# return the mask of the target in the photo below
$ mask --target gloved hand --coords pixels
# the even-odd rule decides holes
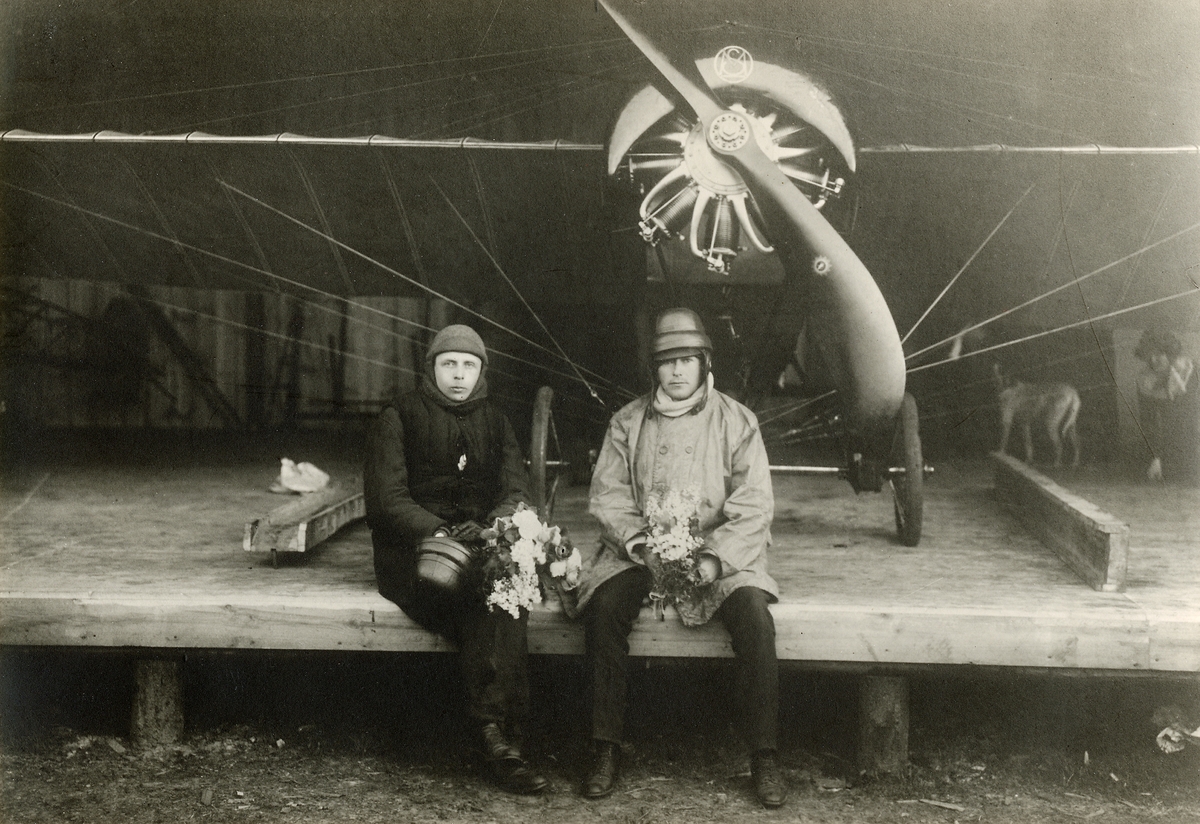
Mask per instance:
[[[709,554],[701,554],[697,561],[697,565],[691,574],[695,583],[701,586],[706,586],[715,582],[720,575],[721,569],[720,561],[716,556]]]
[[[643,532],[639,532],[626,542],[625,547],[627,553],[631,560],[645,562],[645,556],[650,555],[648,544],[648,536]]]
[[[456,525],[451,526],[449,532],[449,537],[457,541],[464,542],[474,542],[479,540],[483,527],[473,520],[468,520]]]

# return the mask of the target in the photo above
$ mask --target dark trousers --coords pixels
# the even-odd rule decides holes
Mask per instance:
[[[596,740],[621,743],[627,702],[628,636],[652,585],[651,573],[642,568],[633,568],[614,576],[597,589],[584,611],[585,638],[588,669],[591,677],[592,735]],[[730,635],[737,662],[734,702],[746,742],[753,751],[776,748],[778,719],[779,683],[773,618],[769,610],[767,593],[755,587],[741,587],[729,595],[715,614]]]
[[[1139,394],[1139,422],[1144,436],[1153,456],[1161,460],[1164,479],[1190,481],[1196,480],[1200,458],[1200,446],[1197,442],[1197,418],[1200,413],[1198,399],[1190,392],[1170,400]]]
[[[402,606],[406,614],[424,627],[446,637],[459,647],[458,659],[467,696],[467,714],[478,723],[497,722],[507,727],[509,733],[519,734],[519,725],[528,717],[529,703],[527,628],[528,617],[525,612],[518,620],[505,611],[492,611],[479,596],[451,599],[424,591],[418,586],[410,601]]]

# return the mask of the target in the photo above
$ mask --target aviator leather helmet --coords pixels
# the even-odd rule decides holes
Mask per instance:
[[[656,363],[690,355],[711,355],[712,343],[698,314],[691,309],[683,308],[671,308],[662,312],[656,322],[651,357],[652,361]]]
[[[416,572],[419,583],[436,593],[447,595],[457,594],[463,588],[463,578],[472,561],[472,552],[462,544],[446,536],[435,535],[423,539],[418,546]]]

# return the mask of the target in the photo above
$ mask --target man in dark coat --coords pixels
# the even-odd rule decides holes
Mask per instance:
[[[496,518],[512,514],[519,502],[529,502],[527,469],[510,421],[487,397],[487,352],[479,335],[467,325],[450,325],[436,335],[428,351],[426,372],[416,389],[400,395],[385,407],[369,432],[364,480],[367,521],[372,531],[375,572],[380,593],[400,606],[411,619],[453,641],[459,647],[459,660],[467,694],[467,713],[475,726],[491,776],[502,788],[521,793],[540,793],[548,783],[525,762],[514,739],[529,708],[527,668],[527,615],[517,618],[502,610],[490,610],[469,569],[461,596],[451,596],[422,585],[415,571],[420,543],[431,536],[446,536],[469,546],[478,545],[479,533]]]

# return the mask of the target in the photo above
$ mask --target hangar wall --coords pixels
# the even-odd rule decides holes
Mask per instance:
[[[357,298],[351,306],[331,297],[302,301],[284,295],[173,287],[148,287],[133,294],[114,283],[57,279],[23,279],[15,289],[5,290],[6,345],[4,399],[6,415],[42,427],[229,428],[253,423],[307,425],[336,423],[377,409],[380,400],[413,385],[415,344],[423,347],[424,301],[404,297]],[[261,347],[256,356],[247,357],[247,347]]]

